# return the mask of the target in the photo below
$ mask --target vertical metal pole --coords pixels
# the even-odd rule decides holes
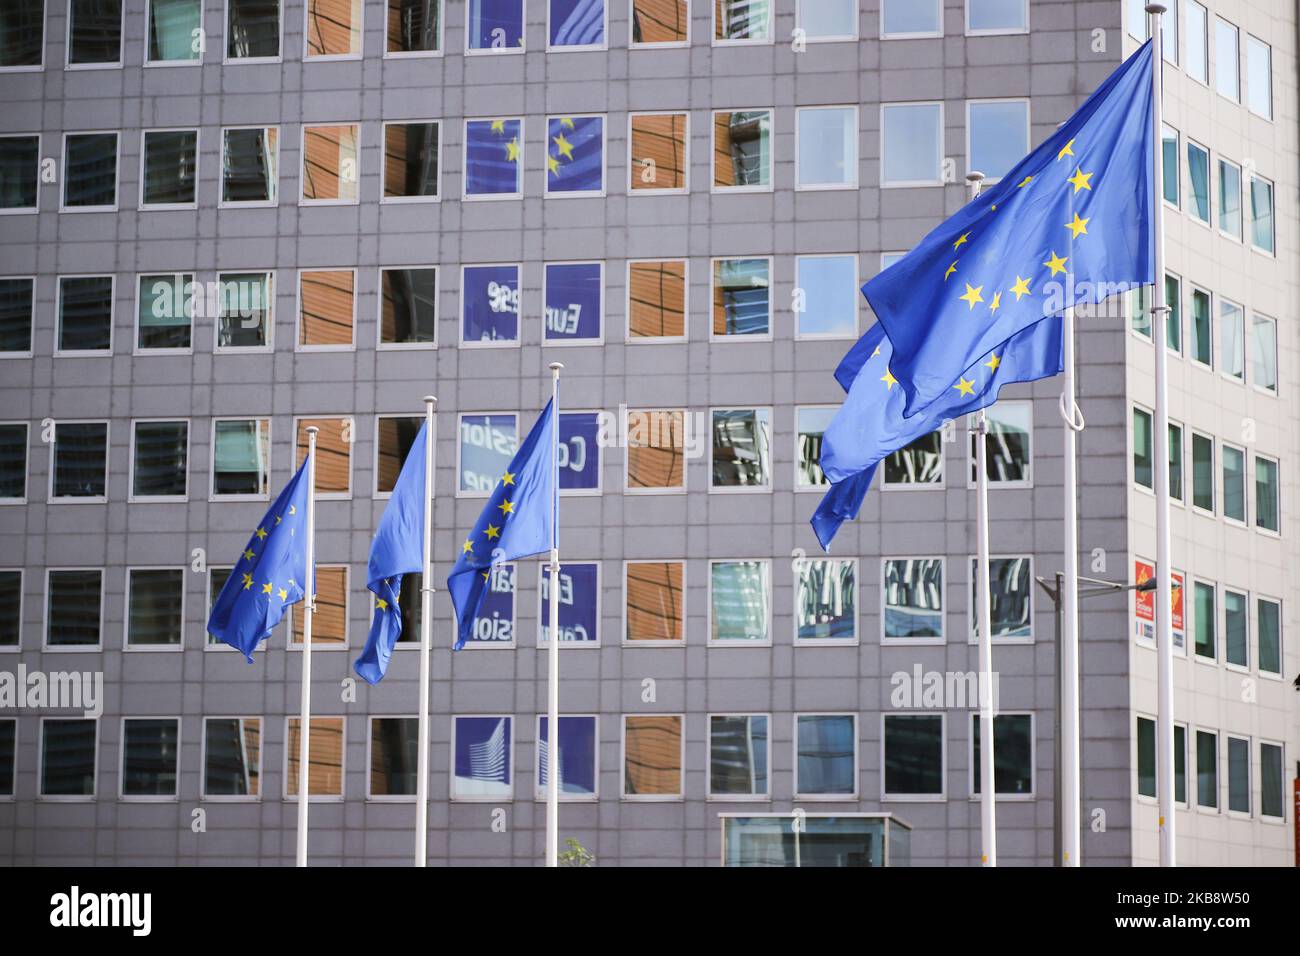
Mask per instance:
[[[307,538],[305,549],[306,579],[304,583],[303,622],[303,642],[301,660],[301,706],[299,735],[297,850],[296,866],[307,867],[309,787],[312,626],[315,606],[314,539],[315,479],[318,426],[311,426],[306,429],[308,435],[306,528]]]
[[[415,867],[427,867],[429,713],[432,597],[434,590],[432,575],[432,543],[435,446],[436,442],[435,408],[437,400],[434,396],[425,396],[425,461],[423,547],[423,563],[421,593],[421,625],[419,667],[419,692],[418,741],[415,840]]]
[[[1060,735],[1060,762],[1057,773],[1061,778],[1060,803],[1058,809],[1061,831],[1060,866],[1081,866],[1081,745],[1079,688],[1080,657],[1078,627],[1078,586],[1077,435],[1084,423],[1076,408],[1075,309],[1069,306],[1063,314],[1063,355],[1064,377],[1059,409],[1063,420],[1064,445],[1063,478],[1063,574],[1059,582],[1060,630],[1058,680]]]
[[[1167,8],[1161,3],[1149,3],[1145,9],[1151,16],[1153,163],[1151,223],[1155,249],[1151,317],[1151,328],[1155,359],[1155,409],[1153,417],[1156,497],[1156,557],[1157,591],[1155,616],[1158,661],[1157,748],[1157,792],[1159,811],[1159,861],[1161,866],[1175,866],[1173,678],[1172,597],[1168,430],[1168,403],[1166,329],[1168,307],[1165,301],[1163,205],[1162,201],[1163,151],[1162,15]]]
[[[558,398],[559,375],[564,365],[557,362],[549,364],[552,374],[552,476],[553,486],[552,545],[550,553],[549,619],[548,726],[547,750],[547,799],[546,866],[558,867],[558,815],[560,730],[559,725],[559,573],[560,569],[559,548],[559,480],[558,449],[560,416]]]
[[[1064,817],[1063,801],[1064,783],[1062,777],[1062,709],[1064,680],[1062,670],[1063,600],[1063,572],[1055,572],[1056,589],[1052,596],[1054,608],[1054,672],[1056,676],[1054,691],[1053,737],[1054,751],[1053,798],[1053,836],[1054,866],[1059,867],[1064,865],[1063,843]]]

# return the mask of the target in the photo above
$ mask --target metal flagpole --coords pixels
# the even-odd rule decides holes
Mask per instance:
[[[987,419],[985,410],[981,407],[976,416],[977,447],[976,452],[977,518],[977,605],[979,640],[980,678],[979,682],[981,765],[980,771],[981,837],[981,862],[984,867],[997,866],[994,760],[994,715],[990,594],[987,453]],[[970,201],[980,194],[984,175],[973,170],[967,176]]]
[[[1059,410],[1064,423],[1064,490],[1063,549],[1064,569],[1058,584],[1058,599],[1060,608],[1058,658],[1058,720],[1060,728],[1056,774],[1059,782],[1057,816],[1060,823],[1060,856],[1057,866],[1081,866],[1081,776],[1079,682],[1078,595],[1077,435],[1086,425],[1076,401],[1075,354],[1075,310],[1070,306],[1063,314],[1063,345],[1064,389],[1060,399]]]
[[[550,552],[549,617],[548,725],[546,757],[547,794],[546,866],[558,867],[558,827],[559,761],[559,635],[559,474],[558,457],[559,423],[558,384],[562,363],[554,362],[549,365],[552,372],[552,470],[553,490],[552,545]]]
[[[1157,584],[1155,618],[1158,661],[1157,746],[1157,792],[1159,812],[1159,861],[1162,866],[1175,866],[1173,682],[1172,589],[1168,435],[1168,406],[1166,327],[1168,307],[1165,301],[1164,270],[1165,254],[1163,208],[1161,199],[1163,103],[1162,63],[1163,59],[1162,15],[1167,10],[1163,3],[1149,3],[1145,8],[1150,17],[1152,69],[1152,121],[1153,129],[1152,228],[1154,251],[1151,326],[1155,357],[1155,396],[1153,417],[1156,497],[1156,564]]]
[[[419,663],[417,788],[415,866],[422,867],[427,865],[429,711],[432,596],[435,590],[432,575],[432,543],[435,446],[436,442],[435,408],[437,400],[434,396],[425,396],[426,418],[423,548],[423,562],[421,596],[421,638]]]
[[[318,427],[312,425],[306,429],[308,438],[308,453],[305,556],[306,578],[304,585],[303,620],[303,640],[301,664],[301,709],[299,731],[298,803],[297,838],[297,867],[307,867],[307,855],[309,786],[312,626],[315,607],[314,527],[316,453]]]

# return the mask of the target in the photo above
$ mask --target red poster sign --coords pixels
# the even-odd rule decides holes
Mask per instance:
[[[1154,641],[1154,617],[1156,590],[1135,592],[1135,601],[1136,633],[1139,638]],[[1176,649],[1183,649],[1185,637],[1184,604],[1185,579],[1183,574],[1175,571],[1172,575],[1173,586],[1172,599],[1172,626],[1174,634],[1174,645]],[[1141,560],[1135,560],[1135,584],[1141,585],[1152,579],[1155,573],[1154,565]]]

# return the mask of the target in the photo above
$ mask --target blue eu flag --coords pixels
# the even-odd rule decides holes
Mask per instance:
[[[447,585],[456,612],[458,631],[455,647],[458,651],[472,635],[474,622],[487,590],[493,566],[548,550],[557,544],[556,527],[557,501],[552,452],[553,430],[556,426],[553,404],[549,402],[504,473],[497,482],[473,529],[461,545],[459,558],[449,575]]]
[[[1158,198],[1153,180],[1152,82],[1151,43],[1147,42],[1101,85],[1058,131],[1020,162],[1005,177],[927,235],[914,250],[862,287],[894,350],[890,369],[906,399],[905,415],[911,416],[950,392],[959,376],[1017,333],[1078,303],[1095,302],[1153,280],[1154,252],[1151,218]]]
[[[551,193],[569,193],[598,192],[603,189],[603,153],[604,137],[602,116],[587,117],[559,117],[548,120],[547,155],[547,191]]]
[[[549,15],[550,45],[555,46],[584,46],[599,45],[604,42],[605,0],[551,0]]]
[[[361,654],[353,665],[356,672],[371,685],[378,683],[385,675],[393,649],[402,633],[402,620],[398,600],[403,574],[423,572],[423,536],[425,508],[426,425],[422,425],[411,446],[373,539],[368,564],[367,587],[375,596],[375,606],[371,627]]]
[[[253,533],[215,601],[207,625],[209,633],[242,652],[249,663],[258,644],[268,637],[289,606],[303,599],[306,577],[306,522],[309,485],[307,475],[309,461],[305,461],[281,492]]]
[[[520,175],[523,148],[521,119],[508,119],[471,120],[466,123],[465,164],[465,191],[467,195],[508,195],[520,192]]]
[[[820,465],[832,484],[810,521],[824,550],[842,523],[856,517],[881,459],[943,426],[945,422],[995,403],[1002,385],[1053,376],[1062,370],[1063,322],[1049,318],[1025,329],[966,369],[947,393],[913,417],[904,417],[904,396],[891,371],[891,345],[880,324],[874,325],[845,356],[835,376],[848,393],[844,404],[832,420],[823,436]]]

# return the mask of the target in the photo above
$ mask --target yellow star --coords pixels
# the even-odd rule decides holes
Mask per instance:
[[[276,515],[275,522],[276,525],[280,524],[282,519],[281,516]]]
[[[489,524],[486,529],[485,534],[488,539],[492,540],[499,537],[499,529],[495,526]]]
[[[247,560],[251,561],[255,557],[255,553],[251,548],[243,552],[243,557]]]
[[[963,376],[956,385],[952,386],[963,396],[973,396],[974,392],[974,381],[966,380]]]
[[[514,505],[510,500],[503,500],[503,502],[497,506],[498,508],[503,511],[503,515],[513,513]]]
[[[879,379],[886,384],[887,390],[892,390],[893,385],[897,383],[897,381],[892,374],[892,371],[887,368],[885,375]]]
[[[548,171],[558,177],[560,170],[560,166],[557,158],[548,154],[547,161]]]
[[[259,527],[255,532],[255,536],[260,540],[264,540],[268,536],[268,532],[264,528]]]
[[[1075,194],[1084,189],[1091,191],[1090,180],[1094,173],[1083,173],[1080,167],[1076,167],[1076,173],[1066,181],[1073,185]]]
[[[387,610],[389,606],[386,600],[382,598],[376,598],[376,604],[377,608],[382,612]]]
[[[969,232],[962,234],[953,244],[954,251],[955,250],[967,242],[970,234]]]
[[[984,366],[995,372],[1001,364],[1001,359],[996,354],[992,354],[988,362],[984,363]]]
[[[1067,155],[1074,156],[1072,149],[1075,139],[1072,137],[1058,153],[1057,161],[1058,161]]]
[[[1054,276],[1059,273],[1067,272],[1065,266],[1068,261],[1068,257],[1063,258],[1059,256],[1053,251],[1050,259],[1042,264],[1052,270],[1050,275]]]
[[[505,129],[505,119],[496,119],[491,122],[491,132],[504,135]]]
[[[463,544],[462,551],[463,549],[463,553],[472,553],[473,549],[472,538],[467,538]]]
[[[262,592],[268,595],[272,593],[273,589],[272,583],[268,581],[264,584],[262,588]]]
[[[973,287],[968,283],[966,283],[966,293],[958,299],[968,302],[968,308],[972,311],[975,304],[984,301],[981,294],[983,286]]]
[[[945,272],[944,277],[945,283],[951,275],[955,273],[957,265],[959,260],[954,260]]]
[[[560,120],[562,126],[571,129],[575,129],[576,127],[574,121],[571,117],[562,117]]]
[[[246,590],[250,590],[253,583],[253,579],[250,573],[245,573],[242,575],[243,589]]]
[[[278,595],[282,601],[286,600],[288,596],[287,590],[283,588],[277,590]]]
[[[560,155],[572,161],[574,157],[572,144],[562,134],[556,137],[553,137],[553,141]]]
[[[515,474],[507,471],[500,479],[503,485],[513,485]]]
[[[291,504],[288,512],[290,516],[296,515],[296,505]]]
[[[1031,175],[1026,175],[1024,179],[1017,185],[1017,188],[1022,188],[1026,186],[1032,182],[1034,177]]]
[[[1087,225],[1090,220],[1081,218],[1076,211],[1073,222],[1065,224],[1065,227],[1071,230],[1072,234],[1072,239],[1076,239],[1082,234],[1087,234]]]
[[[507,160],[510,162],[517,162],[520,154],[518,139],[515,138],[506,144],[507,154]]]
[[[1001,292],[999,291],[994,293],[992,301],[990,305],[990,312],[995,313],[1000,307],[1000,300]]]
[[[490,576],[490,572],[486,570],[482,572],[482,576],[484,581],[488,581]]]
[[[1010,291],[1016,295],[1017,303],[1024,295],[1031,294],[1029,286],[1029,280],[1021,277],[1017,274],[1017,280]]]
[[[871,357],[872,358],[879,356],[881,351],[879,345],[877,345],[874,350]]]

